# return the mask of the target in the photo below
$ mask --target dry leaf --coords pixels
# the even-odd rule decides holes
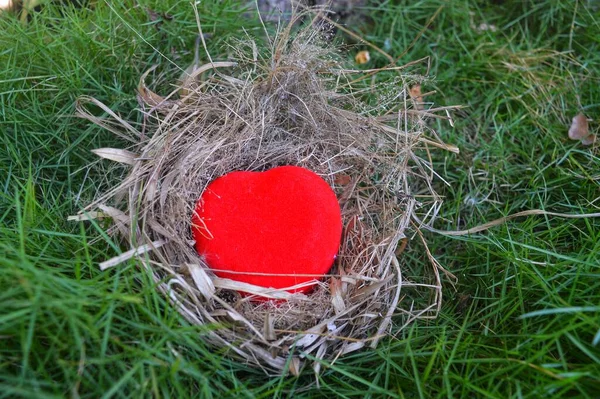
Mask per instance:
[[[350,183],[351,182],[351,178],[350,175],[343,173],[338,173],[335,177],[334,181],[336,185],[344,186]]]
[[[406,237],[402,239],[401,239],[399,243],[398,247],[395,252],[395,254],[397,258],[400,257],[406,248],[408,243],[408,239]]]
[[[415,84],[409,89],[410,97],[418,101],[422,101],[424,99],[422,98],[421,85],[419,84]]]
[[[329,285],[331,296],[331,300],[336,314],[340,314],[344,312],[346,308],[342,293],[341,281],[339,279],[332,277],[330,280]]]
[[[299,376],[301,369],[301,363],[299,358],[295,357],[294,357],[290,360],[289,365],[289,369],[290,373],[294,376]]]
[[[109,148],[101,148],[95,149],[90,151],[100,157],[117,162],[131,165],[135,165],[135,159],[139,156],[132,152],[125,150],[121,149]]]
[[[152,9],[148,8],[146,8],[146,12],[150,20],[150,21],[154,22],[160,19],[160,14]]]
[[[212,298],[215,292],[215,287],[211,279],[206,272],[200,265],[194,264],[187,264],[188,269],[197,288],[204,297],[204,298],[208,300]]]
[[[358,350],[363,348],[365,344],[363,341],[356,341],[358,342],[353,342],[348,344],[344,346],[341,353],[342,355]]]
[[[165,98],[159,95],[148,89],[145,83],[145,80],[149,73],[156,69],[157,65],[155,65],[147,70],[141,77],[138,84],[138,93],[142,101],[146,104],[152,107],[157,106],[166,102]]]
[[[91,220],[102,219],[110,216],[103,212],[91,211],[84,214],[80,214],[69,216],[67,217],[67,221],[87,221]]]
[[[590,145],[594,144],[596,140],[596,136],[589,131],[589,125],[587,119],[583,113],[579,113],[573,118],[572,123],[569,129],[568,134],[569,138],[573,140],[580,140],[583,145]]]
[[[174,19],[173,15],[169,14],[165,12],[159,13],[156,11],[150,8],[146,8],[146,12],[150,21],[152,22],[156,22],[158,23],[154,26],[158,29],[157,30],[161,27],[160,26],[164,20],[169,21],[173,20]]]
[[[370,55],[369,51],[365,50],[358,52],[355,57],[355,62],[360,65],[368,63],[370,60]]]
[[[596,140],[596,136],[592,134],[589,135],[581,140],[581,143],[584,145],[590,145],[594,144]]]
[[[267,313],[265,317],[263,328],[263,334],[265,338],[269,341],[273,341],[277,339],[277,336],[274,327],[274,320],[273,316],[269,313]]]
[[[221,62],[212,62],[198,67],[194,64],[190,65],[183,73],[178,81],[178,85],[180,88],[179,93],[181,97],[185,97],[190,94],[191,90],[190,88],[197,84],[197,80],[200,75],[205,72],[212,69],[216,70],[217,68],[226,67],[232,67],[238,64],[235,62],[231,62],[223,61]]]
[[[105,214],[115,220],[124,225],[129,225],[131,220],[130,219],[125,213],[120,210],[110,206],[107,206],[103,204],[97,204],[98,208]]]
[[[416,108],[420,110],[424,109],[423,108],[423,98],[420,84],[414,84],[409,90],[410,97],[416,102]]]
[[[573,118],[571,126],[569,129],[568,134],[569,138],[573,140],[581,140],[589,136],[589,132],[588,121],[583,113],[579,113]]]
[[[316,326],[302,333],[302,337],[296,342],[296,346],[300,348],[304,348],[309,346],[315,342],[321,335],[323,328],[318,326]]]
[[[290,300],[290,299],[306,301],[309,298],[305,295],[300,293],[293,293],[283,290],[271,288],[267,288],[229,279],[216,277],[212,279],[214,287],[218,288],[239,291],[269,299],[273,299]]]
[[[99,266],[102,271],[115,266],[126,261],[130,259],[144,254],[148,252],[156,249],[160,247],[167,242],[163,240],[158,240],[148,244],[142,245],[136,248],[134,248],[123,253],[106,261],[100,263]]]

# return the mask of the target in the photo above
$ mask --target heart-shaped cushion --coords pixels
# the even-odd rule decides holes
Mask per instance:
[[[216,179],[208,185],[197,204],[192,219],[192,230],[198,251],[218,276],[269,288],[285,288],[318,279],[331,268],[340,245],[342,225],[340,208],[335,194],[327,182],[310,170],[295,166],[282,166],[263,172],[232,172]],[[290,292],[307,292],[313,287],[309,285]]]

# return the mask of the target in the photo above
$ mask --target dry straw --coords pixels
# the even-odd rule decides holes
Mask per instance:
[[[181,86],[164,98],[147,88],[145,81],[150,71],[142,76],[138,89],[146,122],[141,132],[97,100],[85,96],[78,101],[78,113],[132,143],[127,150],[107,148],[94,150],[98,156],[130,166],[122,181],[91,204],[73,219],[108,217],[114,221],[112,232],[118,233],[130,250],[101,264],[102,269],[112,268],[133,257],[152,274],[157,287],[192,325],[213,325],[201,338],[233,357],[261,367],[269,374],[298,374],[307,364],[318,374],[324,365],[363,347],[376,347],[381,338],[419,318],[435,318],[443,298],[439,272],[444,272],[424,244],[422,275],[406,277],[401,253],[408,239],[416,237],[425,244],[415,219],[430,225],[441,203],[431,184],[436,175],[429,162],[429,149],[434,147],[457,152],[456,148],[443,144],[426,125],[431,117],[447,118],[447,108],[426,109],[408,94],[410,86],[422,82],[425,77],[407,72],[410,66],[363,71],[343,69],[340,56],[314,26],[294,30],[299,15],[270,43],[269,55],[263,57],[251,39],[231,46],[233,61],[210,63],[190,69]],[[308,167],[328,181],[338,195],[344,223],[342,242],[335,265],[311,294],[291,294],[283,290],[267,289],[216,277],[194,249],[190,226],[193,207],[210,180],[234,170],[262,171],[282,164]],[[239,295],[237,289],[279,301],[253,301],[251,297]],[[86,109],[92,103],[110,116],[100,119]],[[420,291],[418,300],[409,291]],[[377,80],[379,72],[389,77]]]

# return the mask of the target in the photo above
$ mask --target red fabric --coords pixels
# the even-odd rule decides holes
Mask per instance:
[[[340,207],[334,192],[324,180],[312,171],[296,166],[282,166],[263,172],[232,172],[217,179],[210,183],[197,203],[192,220],[192,230],[196,243],[196,250],[204,256],[208,264],[218,276],[265,287],[284,288],[316,279],[328,272],[333,263],[340,244],[342,227]],[[227,273],[217,270],[280,274],[314,274],[319,276],[263,276]],[[297,289],[296,292],[308,292],[312,287]]]

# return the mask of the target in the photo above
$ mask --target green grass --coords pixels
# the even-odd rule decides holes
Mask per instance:
[[[140,1],[129,7],[98,2],[94,12],[62,7],[46,7],[25,26],[7,15],[0,16],[0,364],[0,397],[303,397],[510,398],[569,397],[595,398],[600,397],[600,219],[570,220],[538,216],[519,219],[475,236],[453,238],[427,233],[426,238],[439,261],[460,279],[455,289],[446,281],[443,311],[437,321],[419,321],[375,349],[346,356],[322,371],[319,391],[310,372],[296,378],[267,378],[260,370],[231,360],[202,343],[206,330],[188,325],[153,288],[149,277],[132,263],[111,272],[99,272],[97,263],[116,252],[119,244],[102,234],[102,226],[65,222],[120,173],[118,169],[106,175],[88,149],[123,145],[112,134],[73,117],[75,99],[81,95],[94,96],[129,120],[137,121],[135,89],[141,73],[156,63],[163,83],[179,75],[176,67],[190,64],[197,25],[189,2]],[[433,80],[424,90],[438,90],[428,99],[438,104],[463,104],[469,106],[455,115],[456,128],[440,122],[436,127],[443,140],[461,147],[461,155],[433,152],[436,169],[450,184],[437,186],[445,201],[438,229],[468,228],[519,210],[539,208],[564,213],[598,212],[600,193],[600,156],[597,148],[585,148],[565,138],[571,118],[583,108],[596,131],[600,105],[600,14],[590,1],[507,1],[498,6],[486,1],[386,1],[367,8],[368,16],[354,30],[395,57],[403,53],[400,64],[430,55]],[[226,40],[245,34],[261,35],[261,29],[235,1],[205,1],[199,5],[204,32],[212,34],[208,44],[211,53],[226,58]],[[422,250],[412,241],[405,254],[406,267],[423,262]],[[151,21],[145,7],[172,15],[172,20]],[[485,22],[498,30],[478,32],[472,27]],[[386,59],[372,52],[372,66],[383,66]],[[435,20],[424,30],[429,19],[443,5]]]

